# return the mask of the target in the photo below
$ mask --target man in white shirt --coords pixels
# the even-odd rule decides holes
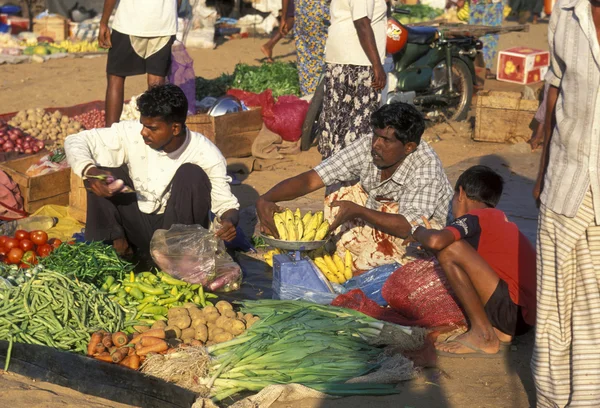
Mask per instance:
[[[182,0],[120,0],[112,26],[112,34],[108,26],[109,19],[115,7],[117,0],[105,0],[103,14],[101,19],[98,39],[100,47],[109,48],[107,67],[106,118],[105,123],[107,127],[119,121],[122,112],[124,99],[124,83],[126,77],[147,74],[148,87],[164,84],[171,65],[171,47],[174,41],[177,30],[177,12]]]
[[[239,202],[230,190],[225,159],[215,145],[202,135],[186,128],[187,100],[182,90],[174,85],[163,85],[149,89],[137,101],[141,116],[140,122],[127,121],[115,124],[110,128],[89,130],[68,137],[65,141],[65,150],[69,164],[75,173],[82,176],[89,191],[88,196],[85,238],[90,241],[111,241],[119,254],[128,254],[133,246],[143,255],[148,253],[150,241],[156,229],[169,229],[172,224],[199,225],[209,228],[211,212],[220,219],[221,226],[216,235],[225,241],[232,241],[236,235],[236,228],[239,218]]]

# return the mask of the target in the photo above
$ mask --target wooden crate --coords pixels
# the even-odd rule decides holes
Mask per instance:
[[[71,172],[70,181],[69,213],[70,216],[82,223],[86,223],[87,205],[87,191],[83,183],[83,179],[73,172]]]
[[[221,116],[215,117],[204,114],[199,114],[188,116],[186,124],[191,131],[199,132],[213,142],[220,150],[225,157],[246,157],[251,156],[252,146],[261,129],[263,124],[262,117],[262,108],[228,114]]]
[[[69,168],[43,175],[31,177],[25,173],[30,166],[38,162],[40,158],[47,154],[47,152],[43,152],[30,156],[0,163],[0,169],[4,171],[19,185],[21,193],[24,199],[24,209],[28,212],[33,212],[45,205],[51,204],[69,206],[70,176],[71,171]]]
[[[537,100],[529,100],[523,99],[521,93],[513,92],[507,92],[488,91],[479,93],[476,103],[476,109],[475,128],[473,139],[479,141],[503,143],[509,142],[515,143],[529,140],[532,133],[531,124],[538,109],[539,103]]]
[[[68,38],[68,32],[69,28],[68,24],[68,20],[61,16],[52,16],[50,17],[44,17],[40,19],[35,19],[33,23],[33,32],[39,37],[47,37],[52,38],[56,42],[62,41]]]

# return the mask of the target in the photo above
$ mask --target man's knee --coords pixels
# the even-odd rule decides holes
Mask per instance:
[[[462,256],[464,256],[464,252],[465,245],[470,245],[463,240],[459,240],[451,244],[442,250],[437,253],[437,260],[443,268],[446,264],[447,265],[455,263]]]
[[[190,163],[185,163],[180,166],[176,172],[174,177],[173,184],[177,184],[182,183],[188,186],[205,186],[210,189],[210,181],[208,176],[204,170],[200,167],[194,164]]]

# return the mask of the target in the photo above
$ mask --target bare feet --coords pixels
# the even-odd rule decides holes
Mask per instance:
[[[266,44],[261,46],[261,50],[262,52],[265,56],[267,60],[267,62],[271,63],[273,62],[272,55],[272,48],[268,47]]]
[[[470,330],[470,331],[454,338],[449,339],[445,342],[437,343],[435,345],[436,350],[452,354],[470,354],[477,353],[478,349],[488,354],[497,354],[500,348],[500,342],[498,338],[493,332],[484,334]]]
[[[133,252],[125,238],[118,238],[120,239],[115,239],[113,242],[113,247],[119,256],[124,256],[131,255]]]

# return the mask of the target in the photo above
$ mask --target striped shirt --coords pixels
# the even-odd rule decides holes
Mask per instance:
[[[550,145],[550,156],[541,197],[542,202],[552,211],[568,217],[575,217],[589,187],[596,198],[600,196],[600,176],[599,171],[600,157],[600,104],[597,99],[600,82],[600,48],[591,13],[590,0],[559,0],[556,5],[549,24],[549,41],[551,65],[545,81],[560,89],[555,111],[556,123]],[[600,200],[594,200],[594,210],[596,218],[600,220]]]
[[[415,221],[421,224],[421,215],[436,222],[440,225],[446,225],[449,215],[453,191],[438,156],[425,141],[421,141],[418,147],[414,152],[407,156],[391,177],[386,180],[381,181],[381,171],[373,163],[371,153],[372,137],[362,137],[314,168],[327,187],[338,182],[360,181],[362,187],[368,195],[365,207],[374,210],[379,210],[380,202],[393,201],[399,204],[399,214],[403,215],[409,222]]]

